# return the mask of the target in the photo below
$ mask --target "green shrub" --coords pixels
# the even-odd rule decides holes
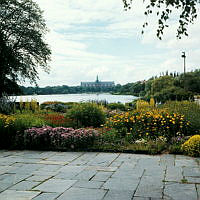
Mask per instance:
[[[55,112],[63,112],[63,113],[67,111],[67,110],[72,108],[74,104],[77,104],[73,102],[65,102],[67,103],[56,101],[47,101],[49,102],[45,102],[41,104],[40,103],[40,108],[43,109],[51,110]]]
[[[13,131],[14,129],[15,117],[14,117],[10,115],[8,115],[0,114],[0,138],[1,136],[0,143],[0,148],[6,148],[11,146],[13,139],[14,141],[15,135],[15,131]]]
[[[26,129],[34,127],[40,127],[44,125],[45,125],[45,121],[39,116],[30,112],[30,113],[15,114],[14,116],[16,119],[14,123],[15,130],[18,132],[22,132]]]
[[[126,108],[124,104],[120,103],[110,103],[106,106],[110,109],[113,110],[118,110],[116,109],[123,111],[125,111]]]
[[[182,145],[182,150],[188,155],[198,157],[200,156],[200,135],[195,135],[191,137]]]
[[[191,133],[197,133],[198,135],[200,128],[200,105],[195,102],[185,101],[177,102],[179,101],[168,101],[170,102],[166,102],[163,106],[165,108],[170,112],[173,113],[178,113],[184,115],[184,118],[188,121],[190,122]]]
[[[104,112],[102,107],[97,105],[93,103],[79,103],[81,104],[74,105],[69,111],[67,114],[67,116],[71,119],[76,121],[77,123],[77,127],[99,127],[103,124],[105,123],[106,116]]]
[[[5,114],[13,114],[15,111],[15,102],[16,98],[12,97],[7,96],[9,95],[4,94],[3,95],[0,99],[0,113]]]

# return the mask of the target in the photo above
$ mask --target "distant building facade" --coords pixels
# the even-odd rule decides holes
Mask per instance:
[[[81,82],[81,86],[84,87],[88,87],[101,88],[105,88],[114,87],[115,85],[114,81],[107,82],[103,81],[99,81],[98,76],[97,77],[97,78],[95,82]]]

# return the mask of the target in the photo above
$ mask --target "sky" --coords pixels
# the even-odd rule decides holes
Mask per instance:
[[[41,87],[62,85],[79,86],[80,82],[89,81],[95,81],[98,74],[100,81],[113,81],[117,84],[124,84],[141,80],[146,80],[153,76],[160,75],[161,72],[183,72],[183,59],[181,56],[183,50],[186,54],[186,71],[189,71],[200,68],[200,39],[199,35],[200,31],[200,19],[198,18],[193,25],[189,25],[189,37],[185,37],[181,40],[176,40],[177,17],[178,13],[172,16],[169,28],[165,30],[163,38],[161,42],[156,36],[157,19],[154,15],[148,18],[144,16],[144,5],[141,0],[136,0],[132,9],[128,11],[124,11],[122,0],[40,0],[34,0],[44,12],[43,15],[49,30],[45,38],[52,51],[51,61],[49,64],[51,69],[49,75],[40,69],[38,70],[40,79],[37,84]],[[143,23],[147,20],[150,24],[145,30],[145,34],[141,34]]]

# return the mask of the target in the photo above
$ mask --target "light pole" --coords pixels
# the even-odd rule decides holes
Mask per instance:
[[[186,57],[185,52],[182,52],[182,56],[181,57],[183,58],[184,64],[183,62],[184,71],[183,82],[183,86],[185,90],[185,78],[186,66],[186,62],[185,64]]]
[[[181,58],[182,57],[184,61],[184,74],[185,76],[186,69],[186,65],[185,61],[186,57],[185,52],[182,52]]]

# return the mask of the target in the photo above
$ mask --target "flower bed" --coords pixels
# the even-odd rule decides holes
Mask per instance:
[[[31,149],[83,149],[93,144],[95,137],[96,139],[99,135],[99,134],[96,130],[92,129],[77,129],[60,127],[54,128],[47,126],[46,127],[38,128],[33,128],[26,130],[24,135],[25,147]]]
[[[136,139],[143,138],[155,139],[159,137],[160,136],[164,136],[169,142],[172,137],[176,137],[180,135],[185,135],[189,134],[188,131],[190,123],[186,120],[185,119],[183,115],[175,113],[171,114],[166,111],[167,110],[159,109],[154,109],[150,111],[131,112],[127,112],[116,115],[110,118],[107,122],[106,126],[115,128],[119,133],[123,137],[127,134],[131,135],[134,140]]]

